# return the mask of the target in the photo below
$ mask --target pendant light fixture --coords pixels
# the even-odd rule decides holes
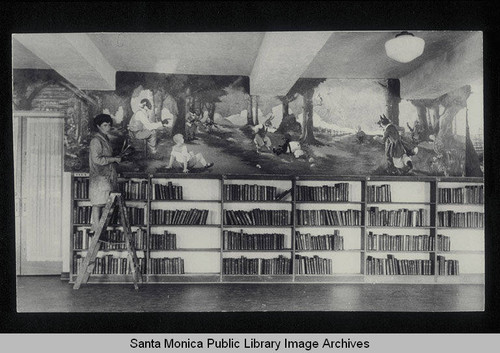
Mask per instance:
[[[403,63],[407,63],[413,60],[418,57],[423,53],[425,42],[422,38],[416,37],[413,34],[406,31],[403,31],[395,36],[395,38],[388,40],[385,44],[385,48],[387,56],[399,62]]]

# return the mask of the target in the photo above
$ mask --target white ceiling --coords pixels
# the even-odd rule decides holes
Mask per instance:
[[[409,98],[426,98],[426,85],[433,86],[430,95],[445,93],[468,81],[482,77],[482,32],[450,31],[412,31],[427,42],[422,56],[407,64],[397,63],[385,55],[384,42],[394,37],[397,31],[365,31],[361,32],[228,32],[206,33],[129,33],[13,34],[13,69],[54,69],[81,90],[115,90],[115,75],[117,71],[148,72],[211,75],[238,75],[249,76],[251,94],[262,95],[285,95],[298,78],[400,78],[402,83],[402,94]],[[450,61],[454,66],[451,71],[445,66]],[[448,77],[447,71],[453,72],[453,77]],[[451,62],[447,57],[455,58]],[[432,72],[433,68],[441,72]]]

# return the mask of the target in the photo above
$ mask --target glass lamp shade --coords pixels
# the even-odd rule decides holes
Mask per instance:
[[[420,56],[423,52],[425,44],[424,40],[418,37],[416,37],[412,34],[407,32],[403,32],[385,43],[385,48],[387,56],[397,61],[402,63],[406,63],[411,61]]]

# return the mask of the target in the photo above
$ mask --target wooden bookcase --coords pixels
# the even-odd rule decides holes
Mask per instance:
[[[215,283],[237,282],[270,283],[484,283],[484,186],[482,178],[402,177],[328,177],[324,176],[156,174],[123,173],[119,179],[128,207],[133,207],[136,213],[132,227],[146,283],[178,282]],[[74,173],[72,177],[72,223],[70,280],[76,280],[78,259],[84,257],[90,218],[90,203],[88,199],[88,174]],[[122,283],[132,281],[131,276],[124,271],[126,251],[114,248],[111,242],[98,253],[105,267],[90,277],[90,282]],[[121,226],[113,225],[108,228],[112,235],[119,240]]]
[[[292,182],[291,178],[273,176],[252,178],[236,176],[222,177],[222,210],[223,214],[222,225],[222,242],[221,253],[222,257],[221,280],[227,282],[253,281],[258,282],[288,282],[293,281],[292,263],[293,247],[293,221]],[[243,224],[237,224],[243,219]]]

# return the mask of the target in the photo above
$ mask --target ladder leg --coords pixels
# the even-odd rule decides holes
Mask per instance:
[[[131,271],[134,283],[134,287],[137,291],[139,288],[138,282],[142,283],[142,275],[134,245],[133,246],[131,232],[128,216],[128,213],[121,195],[117,195],[117,201],[120,209],[121,221],[124,228],[125,237],[128,254],[128,258]]]
[[[73,289],[79,289],[82,283],[87,283],[89,277],[94,267],[96,257],[100,247],[99,237],[97,233],[93,238],[90,244],[85,258],[82,265],[81,270],[74,285]]]
[[[97,256],[100,246],[99,240],[108,224],[111,216],[111,211],[116,198],[116,194],[111,194],[105,207],[92,240],[91,241],[88,249],[87,254],[82,264],[81,271],[78,275],[73,288],[75,290],[79,289],[82,283],[87,283],[90,275],[93,270],[95,264],[95,260]]]

